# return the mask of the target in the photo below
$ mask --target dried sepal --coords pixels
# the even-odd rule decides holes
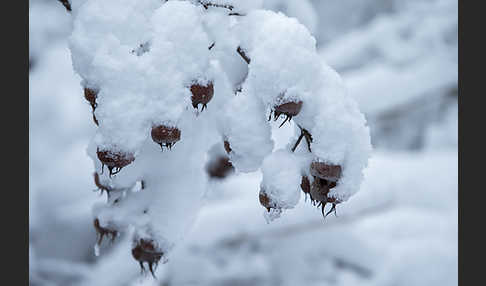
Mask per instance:
[[[330,181],[314,176],[313,177],[313,181],[310,187],[310,193],[311,203],[315,206],[320,207],[323,215],[325,217],[331,213],[332,211],[336,212],[336,205],[340,203],[337,199],[329,196],[329,191],[336,186],[336,182]],[[328,202],[332,204],[331,209],[326,213],[323,212]]]
[[[98,126],[99,126],[99,123],[93,111],[92,115],[94,123]]]

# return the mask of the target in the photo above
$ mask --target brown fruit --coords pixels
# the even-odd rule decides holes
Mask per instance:
[[[94,123],[98,126],[99,126],[99,123],[94,113],[95,109],[96,109],[97,105],[96,101],[97,97],[99,91],[97,89],[89,88],[84,88],[84,95],[85,99],[89,102],[92,108],[92,115]]]
[[[215,178],[222,179],[226,177],[230,174],[234,172],[234,168],[228,157],[224,156],[223,156],[216,158],[214,161],[209,163],[206,169],[208,173],[208,174],[211,178]]]
[[[191,98],[193,107],[197,109],[199,104],[202,104],[202,108],[201,111],[207,108],[207,104],[212,98],[214,94],[214,89],[213,82],[210,82],[206,85],[201,85],[196,83],[192,85],[191,84],[190,90],[192,94]]]
[[[102,241],[104,236],[107,235],[111,236],[112,243],[118,234],[118,231],[114,229],[106,227],[103,227],[101,226],[98,218],[97,217],[94,221],[94,226],[97,233],[97,244],[100,245]]]
[[[280,116],[281,115],[285,115],[286,117],[279,127],[283,126],[284,123],[291,120],[293,116],[295,116],[299,114],[303,104],[302,100],[297,102],[289,102],[278,105],[273,107],[274,120],[276,121]],[[270,116],[271,118],[271,113]]]
[[[306,195],[310,193],[310,184],[309,180],[307,176],[302,176],[301,182],[300,186],[302,190]]]
[[[97,105],[96,101],[98,92],[98,90],[89,88],[84,88],[84,95],[85,99],[89,102],[91,106],[93,111],[96,109]]]
[[[341,176],[342,170],[340,165],[331,165],[321,162],[312,162],[310,167],[310,171],[313,176],[333,182],[337,182]]]
[[[100,151],[98,148],[97,153],[98,158],[102,163],[102,171],[105,165],[109,168],[110,176],[116,174],[121,171],[122,168],[132,163],[135,159],[134,155],[131,153],[106,150]]]
[[[302,100],[297,102],[290,102],[279,105],[274,107],[274,110],[277,114],[277,116],[281,114],[284,114],[291,117],[299,114],[303,104]]]
[[[311,200],[312,200],[314,204],[320,202],[324,204],[327,202],[327,193],[328,195],[330,189],[328,185],[327,186],[327,181],[319,178],[314,178],[313,182],[311,186],[310,191]]]
[[[170,149],[176,142],[180,140],[181,135],[181,131],[177,128],[175,127],[171,127],[163,125],[160,125],[152,127],[151,134],[153,141],[160,145],[162,150],[164,146]]]
[[[266,208],[269,213],[271,211],[269,210],[273,207],[271,203],[270,202],[270,198],[264,192],[260,191],[259,196],[259,201],[262,206]]]
[[[307,194],[310,193],[310,183],[308,178],[306,177],[308,176],[302,176],[301,185],[300,185],[303,192]]]
[[[139,263],[141,268],[142,274],[145,270],[143,263],[146,262],[149,266],[149,270],[155,278],[154,271],[154,264],[155,268],[164,254],[164,252],[156,248],[153,240],[149,239],[139,239],[136,244],[132,249],[132,255]]]
[[[265,189],[261,188],[260,190],[259,197],[260,204],[268,210],[266,211],[270,212],[271,209],[282,209],[273,201],[272,201],[270,197],[266,194]]]

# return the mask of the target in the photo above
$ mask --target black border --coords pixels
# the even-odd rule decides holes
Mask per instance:
[[[482,56],[485,52],[484,37],[484,25],[481,21],[484,13],[479,1],[470,1],[460,0],[458,4],[459,13],[458,17],[458,38],[459,42],[458,67],[459,106],[458,113],[459,119],[458,174],[458,263],[459,285],[479,285],[484,278],[480,274],[484,273],[481,251],[486,240],[484,229],[485,224],[482,220],[485,201],[481,199],[484,192],[484,184],[478,181],[475,183],[472,179],[482,179],[484,167],[480,162],[477,166],[471,166],[472,158],[480,159],[481,153],[486,145],[483,136],[484,129],[483,124],[484,105],[479,102],[475,104],[471,101],[483,97],[484,83],[484,61]],[[473,255],[478,255],[478,262],[474,259]],[[477,4],[476,8],[471,4]],[[476,64],[478,68],[474,70]]]
[[[28,265],[29,257],[28,239],[29,233],[28,209],[29,157],[28,133],[29,127],[28,121],[29,115],[28,95],[29,85],[28,79],[29,63],[28,13],[29,1],[7,1],[1,10],[3,14],[0,18],[0,23],[2,39],[2,77],[1,112],[2,134],[1,139],[3,152],[1,158],[7,158],[8,162],[4,162],[2,173],[3,177],[1,190],[3,194],[3,200],[1,209],[2,251],[2,259],[5,263],[6,275],[2,275],[2,281],[7,284],[28,285],[29,281],[29,269]]]

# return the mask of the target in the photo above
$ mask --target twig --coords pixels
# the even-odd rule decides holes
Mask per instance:
[[[237,49],[238,54],[242,57],[247,64],[250,64],[251,59],[249,58],[240,46],[238,46]]]
[[[297,141],[294,145],[291,150],[293,151],[291,152],[294,152],[304,136],[304,134],[301,130],[301,133]]]
[[[229,9],[231,11],[233,10],[234,6],[227,4],[218,4],[210,2],[206,2],[201,0],[197,1],[206,9],[208,9],[210,6],[218,8],[222,8]]]
[[[310,152],[312,152],[311,149],[310,145],[312,142],[313,141],[312,136],[307,130],[298,125],[301,131],[301,133],[297,141],[291,150],[294,152],[301,141],[303,137],[307,140],[306,141],[309,153]]]

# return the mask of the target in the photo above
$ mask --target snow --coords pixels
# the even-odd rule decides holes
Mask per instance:
[[[376,1],[372,4],[353,1],[243,1],[245,17],[228,16],[228,9],[187,5],[186,1],[105,1],[73,0],[71,16],[58,1],[31,0],[29,13],[32,66],[29,78],[29,261],[29,277],[33,285],[355,285],[457,285],[457,96],[457,45],[457,3],[453,1]],[[264,50],[253,55],[260,41],[244,48],[251,57],[250,66],[235,52],[244,37],[252,44],[250,35],[234,35],[236,30],[245,31],[243,21],[260,13],[269,16],[261,23],[282,42],[289,53],[305,53],[313,40],[320,50],[308,68],[292,56],[281,63],[296,62],[295,77],[288,73],[288,86],[276,75],[264,75],[282,85],[265,87],[276,92],[282,88],[305,91],[285,94],[304,101],[301,113],[278,129],[282,120],[266,122],[277,94],[259,94],[257,80],[248,76],[258,71],[279,69],[271,63],[265,66]],[[314,160],[343,164],[343,175],[333,195],[348,200],[337,206],[337,213],[323,219],[320,211],[300,196],[298,175],[308,172],[304,166]],[[120,189],[109,196],[94,193],[93,172],[102,170],[95,151],[98,144],[118,144],[136,151],[136,160],[110,179],[106,167],[101,182]],[[135,236],[155,236],[161,247],[169,249],[169,262],[156,268],[157,280],[143,274],[130,252]],[[214,80],[214,97],[203,112],[193,110],[187,88],[177,89],[187,73],[205,69],[198,81]],[[225,154],[221,147],[225,137],[232,139],[232,160],[238,172],[224,180],[209,180],[203,170],[216,145],[220,154]],[[261,213],[269,214],[257,201],[261,183],[274,185],[280,196],[293,207],[282,211],[280,217],[268,224]],[[171,150],[162,152],[149,136],[152,121],[181,128],[183,137]],[[123,231],[113,244],[106,242],[99,246],[100,257],[93,253],[96,237],[92,221],[98,215],[103,225],[119,224]],[[95,113],[100,121],[100,128],[93,124],[88,103],[83,98],[83,83],[106,84]],[[377,131],[381,121],[393,127],[393,132],[374,132],[374,142],[387,142],[393,149],[385,151],[380,143],[369,157],[368,128]],[[299,124],[311,132],[314,139],[309,153],[304,139],[294,153],[289,152],[300,134]],[[168,27],[184,28],[186,34],[201,33],[189,39],[201,44],[188,48],[177,34],[160,24],[167,22]],[[172,81],[163,82],[174,89],[162,96],[154,92],[156,73],[171,77]],[[292,23],[301,45],[292,46],[288,37],[276,23]],[[160,40],[157,32],[171,40],[187,57],[167,58],[162,52],[178,50]],[[174,100],[175,112],[162,113],[162,100],[176,99],[176,94],[183,94],[184,101]],[[80,37],[70,51],[66,38],[73,26]],[[412,151],[404,142],[415,138],[415,131],[424,143]],[[260,7],[281,11],[299,20],[290,20],[279,13],[257,11]],[[270,36],[259,34],[266,46],[279,47]],[[311,5],[318,24],[312,29],[311,18],[305,5]],[[105,90],[120,91],[121,104],[116,106],[115,97]],[[190,28],[179,21],[186,13],[191,13]],[[133,119],[140,104],[148,113]],[[395,121],[381,116],[386,113],[395,113]],[[161,8],[171,4],[175,16]],[[406,110],[407,118],[394,111],[399,108]],[[146,126],[146,131],[132,132],[140,125]],[[269,58],[282,59],[278,50]],[[248,27],[247,31],[258,34],[259,29]],[[178,68],[177,60],[190,65]],[[160,12],[167,20],[153,16]],[[140,190],[143,177],[146,189]],[[244,89],[234,94],[240,84]],[[313,38],[299,22],[312,32]],[[368,168],[362,169],[370,157]],[[338,75],[326,63],[337,69]]]
[[[412,1],[400,8],[402,12],[396,15],[390,14],[380,15],[368,24],[338,38],[320,50],[321,55],[325,58],[328,63],[339,71],[345,71],[352,68],[344,77],[352,97],[356,99],[362,111],[366,113],[376,113],[416,99],[437,89],[450,86],[457,83],[457,2],[439,0],[425,4],[420,1]],[[376,84],[379,80],[380,86]]]
[[[263,179],[260,188],[269,196],[270,200],[274,202],[281,208],[293,208],[298,202],[300,198],[300,188],[302,162],[299,162],[299,158],[287,150],[277,150],[265,159],[262,166]],[[286,166],[283,169],[282,166]]]
[[[263,4],[263,8],[265,9],[282,12],[289,17],[297,18],[312,34],[316,33],[318,29],[318,16],[314,9],[313,4],[308,0],[295,1],[291,0],[265,0]]]
[[[94,247],[94,254],[95,256],[99,256],[100,254],[100,248],[98,244],[95,244]]]
[[[232,150],[229,155],[230,160],[238,171],[245,172],[256,171],[262,163],[264,158],[272,152],[273,146],[273,142],[271,138],[271,129],[267,122],[266,115],[266,111],[260,99],[243,92],[232,98],[224,109],[225,110],[223,120],[224,124],[223,131],[224,136],[228,141]]]

